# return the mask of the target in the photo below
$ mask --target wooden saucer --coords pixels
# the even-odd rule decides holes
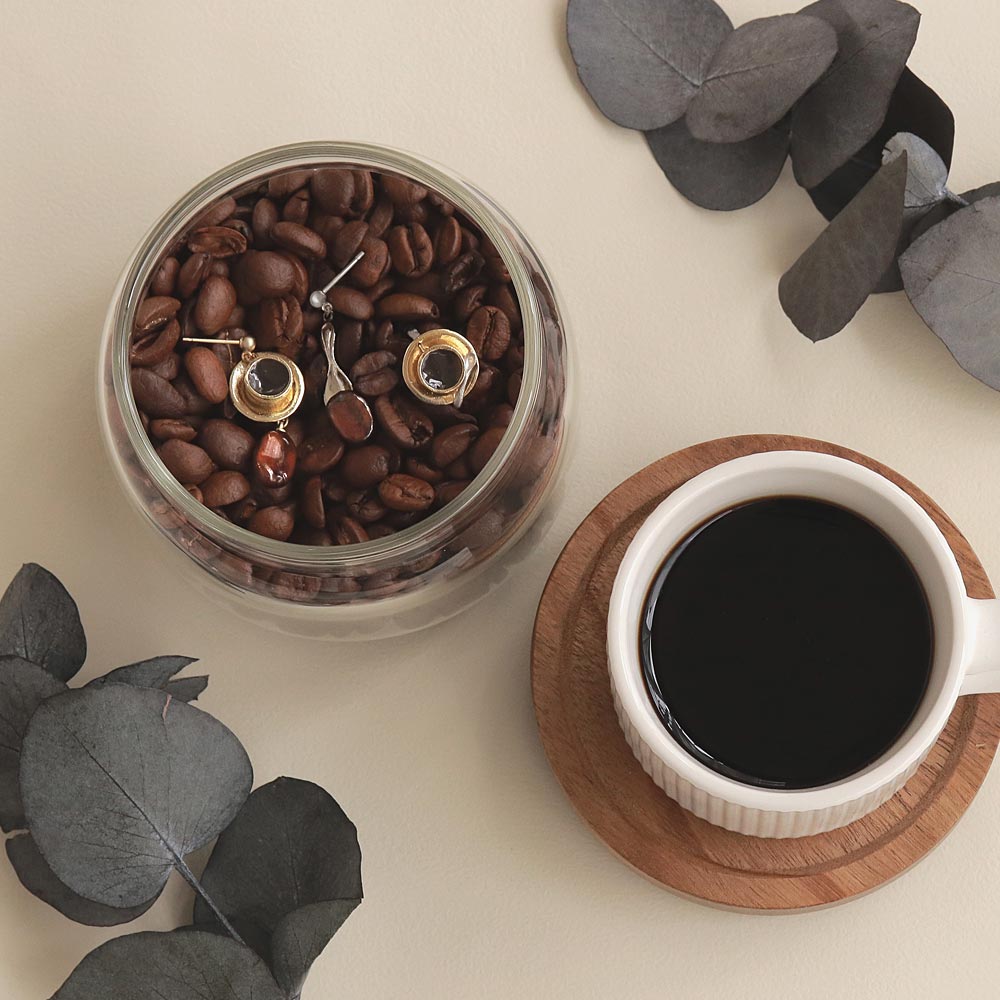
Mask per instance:
[[[807,838],[778,840],[747,837],[711,825],[682,810],[647,777],[622,736],[612,705],[605,653],[605,630],[610,591],[624,551],[644,519],[672,490],[706,469],[739,456],[774,450],[818,451],[846,458],[879,472],[917,500],[937,523],[957,556],[970,597],[991,598],[994,590],[966,539],[938,506],[911,483],[878,462],[839,446],[806,438],[756,435],[721,439],[697,445],[657,461],[619,486],[592,511],[567,543],[550,576],[540,603],[533,634],[532,667],[533,698],[542,741],[553,770],[581,817],[610,848],[638,871],[673,891],[716,905],[754,911],[796,911],[843,902],[882,886],[922,858],[950,831],[980,788],[1000,741],[1000,695],[962,697],[927,760],[903,789],[879,810],[843,829]]]

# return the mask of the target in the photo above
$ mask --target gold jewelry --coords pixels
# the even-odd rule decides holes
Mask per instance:
[[[413,340],[406,350],[402,364],[402,375],[407,386],[416,397],[424,402],[436,405],[461,405],[466,395],[475,383],[479,373],[479,360],[473,345],[462,335],[446,329],[436,329],[417,335],[412,333]]]

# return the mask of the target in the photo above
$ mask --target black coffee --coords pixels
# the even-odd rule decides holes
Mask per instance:
[[[752,785],[802,789],[827,784],[863,769],[890,748],[912,719],[927,687],[933,647],[931,618],[922,586],[905,556],[879,529],[847,510],[809,498],[779,497],[753,501],[718,515],[688,536],[668,557],[649,593],[641,637],[641,651],[648,691],[665,727],[688,752],[718,772]]]

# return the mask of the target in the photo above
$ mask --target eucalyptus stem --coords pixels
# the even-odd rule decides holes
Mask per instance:
[[[242,938],[225,915],[220,910],[183,859],[176,859],[176,866],[178,871],[191,887],[207,904],[218,921],[226,931],[237,943],[246,946],[246,942]]]

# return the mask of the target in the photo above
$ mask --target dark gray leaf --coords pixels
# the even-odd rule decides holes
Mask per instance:
[[[0,826],[5,832],[24,827],[26,823],[21,800],[19,778],[20,753],[24,734],[30,720],[39,705],[47,698],[67,690],[65,685],[42,668],[17,656],[2,656],[0,660]]]
[[[23,833],[6,840],[6,849],[8,857],[21,883],[28,891],[72,920],[91,926],[113,926],[129,922],[138,918],[154,903],[155,897],[144,904],[131,908],[112,908],[83,898],[64,885],[54,874],[42,856],[29,833]]]
[[[95,949],[82,960],[52,1000],[207,1000],[285,1000],[263,962],[249,949],[229,939],[208,933],[184,929],[166,933],[144,932],[118,937]]]
[[[648,143],[657,162],[672,185],[689,200],[702,207],[714,210],[727,211],[743,208],[755,203],[770,191],[780,175],[787,155],[789,138],[785,122],[745,142],[728,144],[702,142],[692,137],[685,121],[680,121],[663,128],[645,133]]]
[[[779,295],[783,309],[798,329],[811,340],[818,341],[836,334],[851,320],[891,264],[898,244],[903,222],[903,202],[907,172],[907,157],[905,153],[885,166],[847,207],[836,217],[780,280]]]
[[[726,37],[714,59],[703,85],[693,97],[687,111],[688,128],[694,137],[703,141],[729,143],[744,141],[760,134],[782,119],[805,92],[822,76],[837,54],[837,34],[829,24],[818,18],[795,13],[751,20]]]
[[[101,677],[93,679],[88,686],[100,686],[106,683],[120,683],[140,687],[159,689],[166,691],[178,700],[188,702],[194,700],[204,691],[208,681],[207,677],[198,677],[186,678],[176,681],[171,680],[175,675],[191,663],[198,662],[195,658],[180,656],[161,656],[118,668]]]
[[[661,127],[682,118],[691,99],[703,81],[709,65],[723,39],[732,31],[732,22],[714,0],[569,0],[567,15],[567,37],[581,81],[602,112],[613,121],[626,127],[645,130]]]
[[[313,783],[289,778],[281,778],[254,791],[230,827],[221,834],[203,875],[204,888],[242,936],[269,964],[279,984],[292,996],[297,995],[310,966],[362,898],[361,855],[355,826],[329,794]],[[208,923],[213,917],[200,898],[195,905],[195,923]]]
[[[991,197],[1000,196],[1000,182],[994,182],[966,192],[954,198],[954,196],[936,206],[921,219],[915,227],[911,237],[911,243],[915,241],[931,228],[953,215],[963,207]]]
[[[908,172],[904,203],[906,209],[929,209],[945,199],[947,194],[948,167],[937,153],[925,140],[911,133],[899,133],[887,142],[883,156],[883,163],[891,162],[905,151],[908,158]]]
[[[995,389],[1000,389],[1000,353],[996,334],[1000,326],[1000,197],[988,197],[960,210],[916,240],[900,259],[900,267],[908,297],[925,322],[945,344],[964,370]]]
[[[815,187],[865,145],[877,132],[885,120],[891,98],[915,42],[920,16],[913,7],[898,0],[819,0],[802,9],[801,13],[822,18],[837,31],[839,49],[837,57],[825,75],[800,101],[793,112],[791,152],[796,179],[805,188]]]
[[[881,168],[883,151],[886,144],[897,133],[908,132],[919,136],[935,150],[949,169],[952,161],[955,130],[954,116],[943,99],[907,68],[903,73],[893,93],[885,120],[873,138],[817,186],[808,191],[816,206],[828,220],[836,216],[856,195]]]
[[[228,825],[247,797],[253,780],[250,763],[237,738],[216,719],[159,691],[116,684],[71,691],[46,700],[31,718],[22,748],[20,778],[27,822],[39,849],[58,878],[83,897],[115,907],[138,906],[158,894],[174,867],[191,880],[183,858],[209,841]]]
[[[86,657],[86,641],[76,604],[60,582],[49,572],[35,563],[22,566],[0,601],[0,653],[17,655],[42,667],[58,680],[68,681],[78,672]]]

